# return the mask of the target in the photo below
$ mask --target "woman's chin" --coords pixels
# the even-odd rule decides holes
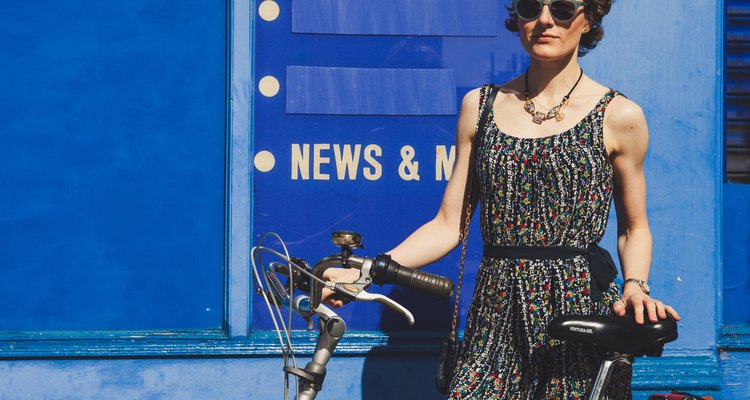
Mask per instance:
[[[540,61],[557,61],[563,59],[569,59],[572,55],[572,53],[568,51],[565,51],[556,46],[551,45],[541,43],[543,44],[535,44],[530,47],[528,52],[530,57],[536,59]]]

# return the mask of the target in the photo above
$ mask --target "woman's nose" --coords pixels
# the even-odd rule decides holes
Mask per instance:
[[[541,9],[540,14],[538,19],[540,23],[544,24],[549,26],[554,25],[554,21],[551,15],[550,10],[550,5],[548,4],[544,4]]]

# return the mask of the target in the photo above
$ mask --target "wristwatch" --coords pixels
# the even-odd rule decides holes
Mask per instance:
[[[632,278],[628,278],[623,281],[623,289],[626,284],[630,282],[637,284],[643,292],[644,293],[648,295],[650,294],[650,289],[646,281],[638,279]]]

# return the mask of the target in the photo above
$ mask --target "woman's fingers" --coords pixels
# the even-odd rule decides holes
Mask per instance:
[[[657,313],[660,319],[665,319],[668,317],[667,316],[664,304],[660,301],[657,300],[656,302],[655,300]]]
[[[644,318],[644,306],[643,302],[640,298],[634,299],[630,298],[636,322],[636,323],[641,324],[645,323]]]
[[[677,312],[673,307],[666,305],[664,307],[666,312],[676,320],[680,320],[681,318]]]
[[[613,304],[613,310],[617,316],[622,317],[627,313],[628,309],[631,309],[637,323],[644,324],[646,316],[652,322],[657,322],[661,319],[666,319],[668,315],[677,320],[681,319],[678,313],[673,307],[666,305],[662,302],[651,298],[647,296],[642,296],[633,295],[621,299]]]
[[[613,309],[615,313],[618,317],[624,317],[626,314],[627,308],[626,304],[623,299],[620,299],[613,304]]]
[[[335,299],[331,296],[335,293],[327,288],[323,288],[322,293],[322,298],[323,302],[335,308],[339,308],[344,306],[343,301]]]
[[[329,268],[324,272],[323,276],[325,280],[339,282],[354,282],[359,276],[359,270],[355,269]],[[344,302],[342,300],[336,299],[332,296],[335,292],[329,289],[323,287],[322,294],[322,302],[331,306],[334,308],[340,308],[344,306]]]
[[[647,303],[646,307],[647,307],[649,314],[649,318],[652,322],[656,322],[660,319],[666,319],[668,315],[676,320],[680,320],[680,317],[676,310],[673,307],[666,305],[662,302],[656,299],[648,298],[645,302]],[[649,303],[653,304],[653,310]]]
[[[645,300],[644,301],[645,307],[647,311],[648,317],[648,319],[652,322],[658,322],[658,319],[656,303],[653,299],[649,298]]]

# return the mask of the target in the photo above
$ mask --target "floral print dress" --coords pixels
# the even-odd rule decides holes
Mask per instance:
[[[555,316],[570,314],[609,314],[613,303],[620,298],[618,286],[613,282],[597,302],[590,297],[591,277],[586,256],[548,260],[493,258],[485,256],[478,269],[475,290],[466,321],[465,337],[448,399],[586,399],[595,378],[600,361],[595,349],[547,338],[546,323]],[[613,172],[603,140],[603,117],[608,104],[619,93],[610,89],[585,118],[569,130],[543,138],[519,138],[499,131],[492,110],[486,126],[477,128],[482,132],[477,150],[476,165],[480,189],[480,218],[484,244],[491,246],[571,246],[583,248],[602,239],[606,226],[613,192]],[[613,371],[607,395],[609,399],[630,399],[630,368],[622,367]],[[484,107],[492,107],[484,101],[490,85],[481,87],[480,115]]]

